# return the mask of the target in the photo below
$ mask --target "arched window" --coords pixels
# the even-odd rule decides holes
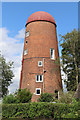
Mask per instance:
[[[30,36],[29,35],[29,31],[26,32],[26,37]]]
[[[54,48],[50,48],[50,55],[51,59],[55,60],[55,52]]]

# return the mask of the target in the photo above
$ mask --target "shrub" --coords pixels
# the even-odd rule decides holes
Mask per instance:
[[[52,102],[53,100],[53,94],[48,93],[44,93],[43,95],[42,93],[39,99],[40,102]]]
[[[72,103],[73,98],[74,94],[74,92],[72,91],[70,91],[65,93],[61,92],[60,93],[60,94],[58,102],[63,103],[68,103],[66,104],[71,103]]]
[[[15,96],[19,101],[19,103],[26,103],[31,101],[32,95],[30,91],[31,90],[24,89],[20,89],[15,92]]]
[[[6,104],[19,103],[26,103],[31,101],[32,95],[30,91],[26,89],[20,89],[18,90],[13,94],[8,95],[3,98],[3,103]]]
[[[27,118],[32,120],[36,119],[39,120],[41,118],[47,118],[45,119],[49,118],[49,120],[52,118],[56,118],[58,120],[58,119],[61,120],[61,118],[70,118],[68,119],[73,118],[80,118],[80,108],[78,102],[77,102],[74,104],[69,104],[55,103],[56,104],[45,102],[46,103],[40,102],[42,103],[38,102],[39,103],[32,102],[34,103],[28,103],[12,104],[3,104],[2,107],[2,114],[3,118]]]
[[[16,97],[12,94],[6,96],[4,96],[3,101],[4,104],[9,104],[14,103],[18,103],[18,101]]]

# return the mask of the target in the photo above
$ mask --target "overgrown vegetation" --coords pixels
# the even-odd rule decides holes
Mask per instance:
[[[58,118],[56,119],[66,118],[80,118],[80,106],[79,108],[80,102],[74,101],[74,103],[72,104],[66,104],[54,103],[56,104],[47,102],[44,103],[42,102],[35,103],[31,103],[17,104],[3,104],[2,109],[3,109],[2,114],[3,118],[30,118],[32,120],[35,118],[50,118],[48,119],[53,118]]]

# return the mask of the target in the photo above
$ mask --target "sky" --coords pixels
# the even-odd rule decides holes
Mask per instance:
[[[15,76],[12,81],[13,81],[13,84],[10,85],[9,90],[10,93],[15,92],[15,90],[19,88],[20,75],[21,67],[21,63],[23,51],[25,32],[25,25],[29,16],[33,13],[39,11],[44,11],[50,13],[54,18],[57,25],[56,31],[57,29],[57,34],[58,42],[60,39],[59,34],[64,35],[68,32],[71,32],[74,28],[78,29],[78,2],[2,2],[2,23],[0,27],[0,49],[2,54],[6,59],[7,63],[9,61],[13,61],[14,63],[14,67],[13,71]],[[59,46],[59,55],[61,55],[61,49]],[[1,37],[2,34],[2,39]]]

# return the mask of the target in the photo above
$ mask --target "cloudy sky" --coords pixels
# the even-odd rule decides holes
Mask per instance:
[[[6,59],[7,63],[9,61],[13,61],[14,63],[14,69],[13,69],[15,77],[13,79],[13,83],[9,88],[10,93],[14,92],[15,90],[19,88],[20,74],[21,68],[21,64],[23,49],[24,43],[25,25],[29,16],[33,13],[39,11],[44,11],[50,13],[54,18],[56,22],[57,26],[57,37],[59,42],[59,34],[65,35],[64,34],[68,33],[66,32],[71,32],[75,27],[77,30],[78,26],[78,3],[76,2],[41,2],[40,3],[34,2],[2,2],[2,3],[0,10],[2,7],[2,23],[0,27],[0,49],[2,53]],[[61,49],[59,46],[59,53],[61,56]]]
[[[14,69],[13,67],[14,74],[15,76],[13,80],[13,84],[9,87],[9,91],[11,92],[16,91],[14,90],[19,88],[20,71],[21,69],[21,65],[22,53],[21,55],[23,48],[23,43],[21,43],[21,41],[24,37],[24,29],[20,29],[22,30],[18,31],[18,35],[17,33],[16,36],[12,37],[9,36],[10,32],[6,27],[1,28],[3,29],[0,28],[0,36],[1,36],[2,33],[2,40],[1,37],[0,38],[0,48],[2,53],[6,59],[7,63],[9,61],[13,61],[14,63]]]

